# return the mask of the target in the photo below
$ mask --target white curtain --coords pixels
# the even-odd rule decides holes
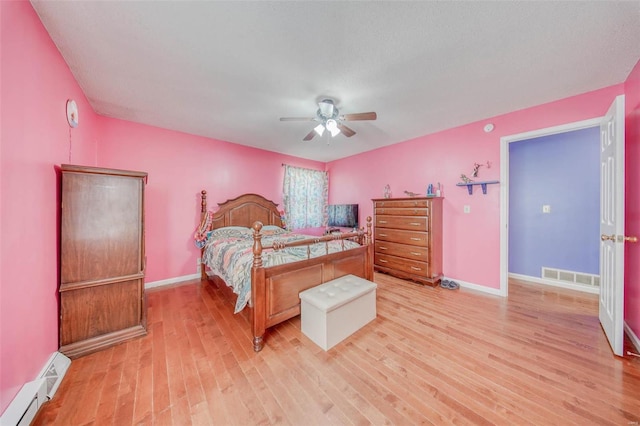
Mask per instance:
[[[285,210],[286,226],[289,230],[313,227],[321,227],[326,225],[327,217],[328,193],[328,172],[302,168],[285,165],[283,189],[284,206]]]

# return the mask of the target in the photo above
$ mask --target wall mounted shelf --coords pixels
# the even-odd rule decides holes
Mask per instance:
[[[457,183],[456,186],[466,186],[468,190],[469,195],[473,195],[473,186],[476,185],[480,185],[482,189],[483,194],[486,194],[488,184],[497,184],[500,182],[497,180],[493,180],[491,181],[470,182],[468,183]]]

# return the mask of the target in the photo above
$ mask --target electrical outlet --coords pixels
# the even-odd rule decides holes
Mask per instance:
[[[196,268],[196,272],[199,273],[201,272],[201,266],[202,260],[201,258],[197,258]]]
[[[542,210],[543,213],[550,213],[551,210],[550,205],[543,205]]]
[[[463,211],[465,214],[469,214],[471,210],[471,209],[470,205],[464,205],[463,210]]]

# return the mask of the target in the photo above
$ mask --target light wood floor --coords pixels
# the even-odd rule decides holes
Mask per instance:
[[[301,333],[299,317],[271,329],[263,352],[253,353],[250,341],[250,327],[242,316],[234,315],[232,305],[207,283],[193,282],[148,292],[148,336],[74,360],[55,397],[39,412],[35,425],[137,424],[216,425],[291,424],[296,425],[379,424],[568,425],[637,425],[640,420],[640,358],[613,356],[597,319],[597,296],[511,281],[509,298],[501,298],[471,291],[424,287],[376,273],[378,318],[326,353]]]

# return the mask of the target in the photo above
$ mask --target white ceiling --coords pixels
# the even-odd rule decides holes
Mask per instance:
[[[34,7],[94,109],[99,114],[321,161],[330,161],[468,123],[623,82],[640,57],[640,2],[515,2],[445,2],[195,1],[31,1]],[[377,111],[378,121],[353,121],[344,123],[357,132],[352,138],[323,136],[306,143],[301,140],[314,127],[314,122],[280,122],[280,116],[314,117],[318,101],[326,97],[335,99],[341,114]]]

